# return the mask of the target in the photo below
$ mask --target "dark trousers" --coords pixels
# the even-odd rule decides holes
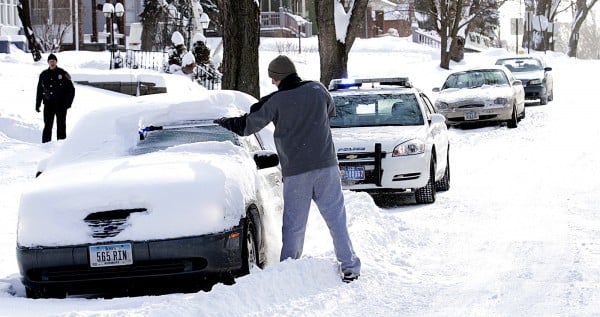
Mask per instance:
[[[57,140],[66,139],[66,122],[67,108],[59,105],[49,103],[44,105],[43,113],[44,117],[44,127],[42,135],[42,142],[45,143],[51,141],[53,125],[54,125],[54,119],[56,116],[57,136]]]

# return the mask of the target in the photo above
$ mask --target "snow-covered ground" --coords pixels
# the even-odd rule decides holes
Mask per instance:
[[[272,264],[237,280],[233,286],[217,285],[209,292],[107,299],[70,298],[33,300],[25,298],[15,257],[17,214],[20,193],[33,179],[37,162],[54,152],[61,143],[41,144],[42,115],[34,111],[37,76],[47,66],[45,60],[35,63],[26,53],[0,54],[0,84],[4,97],[0,107],[0,316],[414,316],[600,316],[600,190],[599,109],[595,101],[596,80],[584,80],[600,71],[600,62],[571,59],[561,54],[541,52],[553,68],[555,83],[554,101],[545,106],[527,106],[527,116],[516,129],[494,126],[471,129],[450,129],[451,151],[451,190],[439,194],[433,205],[404,204],[387,208],[378,208],[366,193],[345,192],[349,229],[356,251],[363,263],[362,276],[349,285],[340,281],[329,233],[317,210],[312,210],[308,225],[303,259]],[[403,38],[387,37],[356,41],[349,58],[349,73],[355,76],[408,76],[433,99],[432,87],[440,86],[448,72],[439,68],[439,50],[416,45]],[[83,114],[129,97],[77,84],[77,95],[67,121],[67,133]],[[60,52],[57,64],[75,75],[93,73],[108,69],[109,52]],[[319,63],[316,38],[302,39],[302,53],[286,52],[295,62],[300,76],[307,79],[319,79]],[[267,65],[278,53],[284,40],[262,38],[260,51],[261,91],[263,95],[274,90],[266,74]],[[463,62],[451,65],[452,70],[487,64],[511,52],[492,50],[478,54],[467,54]]]

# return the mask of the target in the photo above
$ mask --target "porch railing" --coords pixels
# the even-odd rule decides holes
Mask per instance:
[[[478,33],[470,32],[465,40],[465,49],[470,51],[479,52],[493,47],[493,43],[491,39]],[[441,46],[440,42],[441,40],[437,34],[433,34],[417,29],[413,29],[412,34],[413,42],[422,44],[437,48]]]
[[[291,33],[303,37],[312,37],[312,23],[297,15],[295,15],[287,11],[281,7],[279,12],[261,12],[260,24],[261,30],[265,30],[269,29],[273,30],[282,28],[287,30]]]

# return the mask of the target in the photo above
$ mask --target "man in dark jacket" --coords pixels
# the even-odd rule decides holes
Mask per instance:
[[[43,114],[44,118],[44,127],[42,137],[42,142],[45,143],[51,141],[52,130],[55,116],[57,123],[57,140],[66,139],[66,119],[67,111],[71,106],[75,93],[75,89],[70,76],[65,70],[57,66],[57,57],[53,54],[48,55],[48,63],[49,67],[40,74],[37,87],[36,106],[36,111],[40,113],[40,107],[43,100],[44,106]]]
[[[281,165],[284,185],[284,203],[282,237],[283,243],[280,258],[281,262],[287,258],[298,259],[302,254],[306,227],[311,201],[314,200],[328,227],[333,240],[335,254],[339,262],[343,282],[349,282],[356,279],[360,274],[361,263],[354,251],[348,232],[346,221],[346,213],[337,158],[328,119],[336,114],[333,100],[327,89],[318,81],[303,81],[298,77],[294,64],[288,57],[280,55],[269,64],[268,73],[273,83],[278,87],[278,91],[264,97],[251,107],[250,113],[239,117],[216,119],[216,123],[238,134],[247,136],[259,131],[271,122],[275,123],[274,139]]]

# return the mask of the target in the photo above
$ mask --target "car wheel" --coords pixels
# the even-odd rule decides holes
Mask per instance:
[[[419,188],[415,190],[415,199],[417,203],[422,204],[429,204],[435,202],[436,191],[435,180],[435,173],[436,167],[433,158],[430,163],[430,173],[428,181],[425,187]]]
[[[548,101],[553,101],[553,89],[548,96]]]
[[[249,215],[246,222],[246,226],[244,230],[244,242],[242,254],[242,268],[241,275],[249,274],[251,269],[259,266],[258,251],[256,237],[256,233],[255,226]]]
[[[440,180],[436,182],[436,191],[446,191],[450,189],[450,171],[449,154],[449,150],[448,148],[447,157],[447,163],[444,175]]]
[[[507,127],[510,128],[517,128],[518,124],[518,117],[517,110],[515,105],[513,105],[513,109],[511,117],[512,118],[507,121]]]
[[[519,121],[525,118],[526,116],[526,107],[523,107],[523,110],[520,116],[519,117]]]

